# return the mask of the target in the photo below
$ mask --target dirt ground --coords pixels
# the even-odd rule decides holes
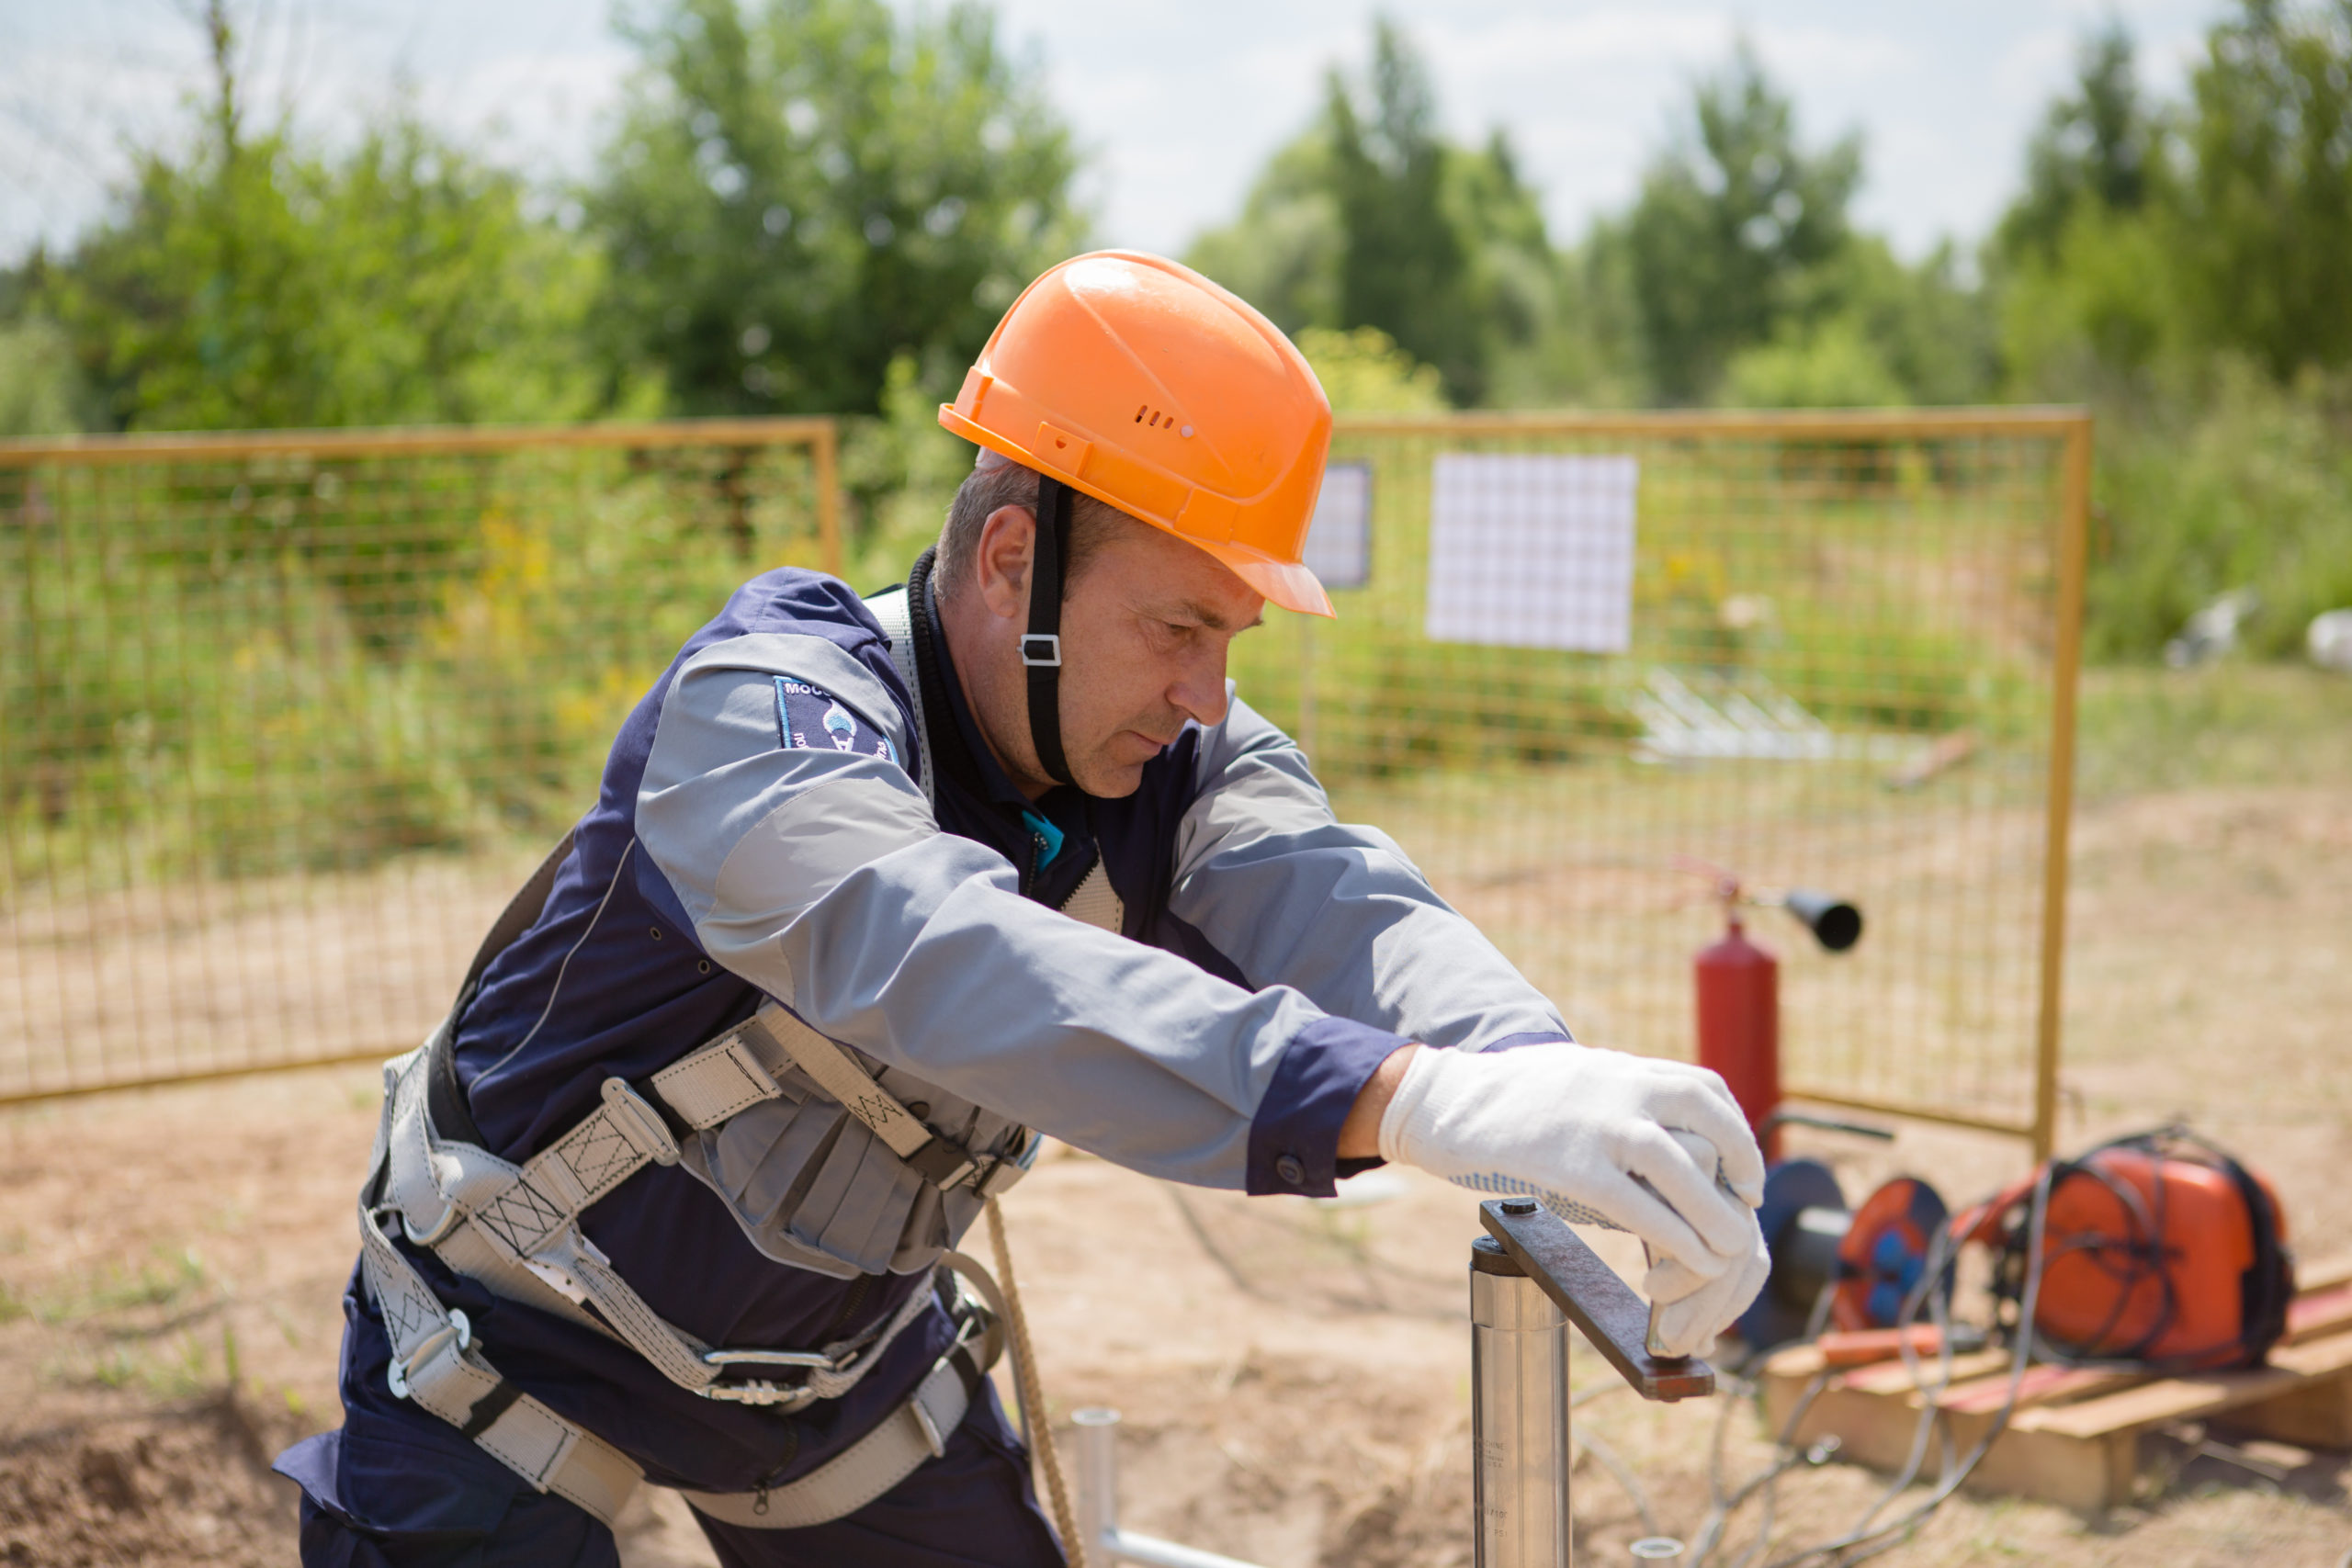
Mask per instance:
[[[254,1565],[291,1561],[293,1497],[265,1468],[283,1444],[334,1422],[338,1295],[355,1253],[350,1206],[376,1117],[373,1073],[345,1067],[53,1103],[0,1115],[0,1563]],[[1406,1172],[1383,1201],[1344,1206],[1178,1190],[1057,1148],[1007,1205],[1055,1415],[1103,1404],[1122,1410],[1125,1523],[1274,1567],[1466,1563],[1469,1507],[1464,1256],[1476,1225],[1469,1196]],[[2068,1144],[2182,1116],[2273,1178],[2306,1259],[2352,1255],[2352,1205],[2342,1195],[2352,1130],[2352,791],[2316,787],[2193,787],[2112,796],[2084,807],[2077,828],[2066,1072]],[[2245,1463],[2208,1451],[2195,1428],[2174,1434],[2134,1505],[2093,1520],[2009,1499],[1956,1498],[1884,1562],[2324,1565],[2352,1548],[2352,1457],[2265,1445]],[[1743,1475],[1768,1457],[1751,1409],[1736,1404],[1656,1407],[1604,1393],[1578,1410],[1575,1509],[1582,1562],[1617,1562],[1638,1534],[1695,1535],[1706,1507],[1707,1445],[1724,1415],[1729,1472]],[[1925,1175],[1960,1201],[2020,1170],[2017,1146],[1968,1134],[1907,1127],[1891,1147],[1800,1132],[1792,1147],[1837,1163],[1850,1194],[1897,1168]],[[1781,1484],[1771,1529],[1781,1551],[1843,1529],[1882,1489],[1870,1473],[1833,1464],[1794,1471]],[[631,1568],[709,1562],[678,1506],[657,1498],[635,1506],[623,1543]],[[1612,1374],[1580,1352],[1577,1388],[1604,1389]],[[1736,1550],[1754,1534],[1752,1510],[1732,1529]]]

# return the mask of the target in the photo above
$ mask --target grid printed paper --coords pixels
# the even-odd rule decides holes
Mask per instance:
[[[1433,640],[1599,652],[1622,652],[1629,648],[1638,466],[1634,457],[1442,454],[1433,459],[1430,568],[1425,632]]]
[[[1304,547],[1304,561],[1327,589],[1362,588],[1369,582],[1371,558],[1370,522],[1372,470],[1368,461],[1337,462],[1327,467],[1317,507]]]

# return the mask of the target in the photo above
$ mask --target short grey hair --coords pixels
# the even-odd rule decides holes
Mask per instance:
[[[950,504],[938,545],[933,571],[934,591],[944,599],[957,595],[971,581],[978,542],[987,518],[1004,506],[1018,506],[1035,513],[1041,476],[1033,470],[1002,459],[976,468],[965,479]],[[1096,552],[1113,536],[1125,527],[1146,526],[1120,510],[1082,492],[1074,492],[1069,555],[1061,570],[1064,600]]]

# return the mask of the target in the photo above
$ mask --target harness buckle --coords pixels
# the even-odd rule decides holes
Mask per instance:
[[[1019,645],[1023,664],[1032,667],[1058,667],[1063,663],[1059,634],[1045,634],[1033,633],[1023,636]]]
[[[945,1442],[937,1424],[918,1396],[910,1400],[906,1407],[912,1415],[925,1442],[933,1457],[945,1457]]]
[[[996,1158],[972,1181],[971,1189],[975,1195],[985,1200],[1001,1194],[1027,1175],[1045,1140],[1035,1129],[1021,1129],[1019,1137]]]
[[[734,1364],[742,1364],[831,1371],[841,1371],[844,1363],[822,1352],[760,1349],[715,1349],[705,1352],[702,1359],[706,1364],[719,1367]]]
[[[422,1366],[448,1346],[454,1335],[454,1352],[461,1355],[471,1344],[470,1322],[463,1309],[451,1308],[446,1325],[433,1333],[406,1359],[395,1354],[389,1359],[387,1380],[390,1391],[396,1398],[408,1399],[411,1392],[408,1370],[411,1365]]]
[[[680,1148],[661,1114],[620,1077],[608,1077],[602,1085],[602,1096],[610,1112],[614,1127],[631,1146],[658,1166],[674,1166],[680,1158]]]
[[[755,1381],[740,1383],[714,1383],[698,1391],[702,1397],[717,1401],[755,1406],[780,1406],[788,1414],[814,1401],[814,1393],[805,1386],[790,1387],[764,1381]]]

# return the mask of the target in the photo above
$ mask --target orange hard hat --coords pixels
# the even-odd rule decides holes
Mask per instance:
[[[939,422],[951,432],[1199,546],[1276,605],[1331,616],[1330,600],[1301,557],[1324,472],[1333,420],[1329,402],[1306,358],[1263,315],[1234,295],[1183,265],[1147,254],[1108,250],[1068,259],[1038,277],[1007,310]]]

